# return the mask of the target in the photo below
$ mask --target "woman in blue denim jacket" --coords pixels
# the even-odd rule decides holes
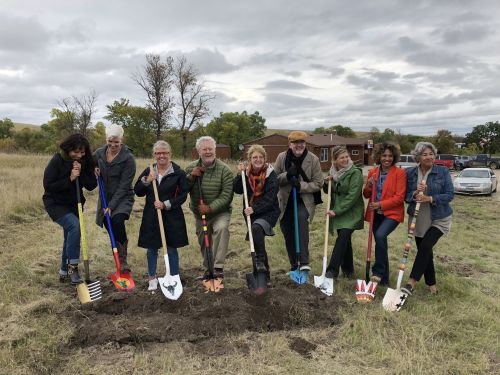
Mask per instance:
[[[424,276],[425,282],[432,294],[437,294],[435,271],[433,259],[433,248],[441,236],[448,233],[451,228],[452,210],[450,203],[454,196],[454,190],[449,171],[444,167],[433,164],[436,157],[436,147],[430,142],[419,142],[412,153],[415,157],[418,165],[407,170],[407,188],[405,200],[409,205],[407,211],[410,216],[409,223],[414,214],[417,201],[421,203],[414,232],[417,249],[417,253],[409,279],[402,291],[411,295],[417,282]]]

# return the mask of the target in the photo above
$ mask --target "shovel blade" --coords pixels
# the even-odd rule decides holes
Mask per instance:
[[[321,292],[329,296],[333,295],[334,291],[334,282],[333,278],[327,278],[324,276],[314,276],[314,283],[315,287],[319,288]]]
[[[209,279],[204,279],[202,282],[203,287],[205,288],[205,293],[212,292],[219,293],[224,287],[223,283],[221,278],[207,278]]]
[[[246,275],[247,285],[250,291],[256,295],[261,295],[265,293],[267,289],[267,281],[266,274],[263,272],[257,272],[253,273],[247,273]]]
[[[291,280],[300,285],[308,283],[309,275],[308,271],[300,271],[299,269],[295,269],[297,270],[291,271],[289,275]]]
[[[77,293],[80,303],[83,304],[89,303],[97,300],[102,297],[102,292],[99,280],[88,284],[86,283],[81,283],[77,285]]]
[[[375,297],[375,293],[378,283],[370,281],[367,283],[365,280],[359,279],[356,282],[356,300],[360,303],[368,304],[372,302]]]
[[[183,292],[183,287],[179,275],[172,276],[167,274],[165,277],[157,278],[162,291],[166,298],[173,300],[177,300]]]
[[[130,273],[123,273],[117,272],[113,274],[111,274],[111,279],[114,285],[118,290],[123,291],[130,292],[134,290],[135,284],[134,280],[131,277]]]
[[[388,288],[382,302],[383,307],[386,311],[395,312],[400,311],[400,310],[406,301],[408,296],[407,294],[403,292],[399,289],[394,289]]]

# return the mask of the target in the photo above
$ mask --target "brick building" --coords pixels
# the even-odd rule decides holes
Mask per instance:
[[[308,136],[306,142],[306,146],[309,151],[314,153],[320,160],[322,170],[328,170],[331,165],[331,151],[334,146],[341,145],[345,145],[354,163],[359,166],[373,164],[372,155],[372,149],[368,147],[368,139],[347,138],[331,134],[313,134]],[[267,153],[269,162],[273,163],[276,159],[279,153],[288,149],[288,139],[286,135],[276,133],[271,135],[248,142],[244,144],[244,154],[252,144],[259,144],[263,146]]]

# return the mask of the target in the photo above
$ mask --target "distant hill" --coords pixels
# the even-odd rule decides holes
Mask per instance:
[[[40,126],[39,125],[22,123],[14,123],[14,130],[16,131],[20,131],[25,128],[33,130],[40,130]]]

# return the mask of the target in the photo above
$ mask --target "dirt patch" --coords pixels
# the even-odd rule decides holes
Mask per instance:
[[[233,289],[228,281],[225,289],[219,293],[204,293],[199,281],[192,279],[183,279],[184,293],[178,301],[167,300],[160,290],[153,294],[140,288],[132,293],[127,293],[116,291],[110,282],[103,286],[104,296],[101,300],[82,306],[80,310],[67,310],[68,317],[75,322],[76,332],[71,341],[71,345],[78,348],[113,344],[121,345],[138,345],[176,341],[183,341],[197,346],[197,350],[205,352],[205,346],[213,351],[213,346],[203,345],[206,341],[220,336],[235,335],[245,332],[267,332],[312,327],[325,327],[340,324],[337,311],[342,302],[335,296],[327,297],[312,285],[297,286],[284,275],[272,281],[273,285],[264,296],[254,296],[245,288]],[[298,338],[292,338],[291,348],[306,357],[315,349],[315,345]],[[238,350],[244,352],[249,349],[243,347]],[[220,347],[216,350],[226,350]]]
[[[289,343],[289,345],[290,349],[298,353],[305,358],[311,358],[312,356],[312,352],[316,349],[317,345],[310,342],[302,338],[298,337],[291,337]]]
[[[477,273],[485,273],[485,271],[466,263],[462,263],[451,257],[446,255],[436,255],[436,257],[448,271],[463,277],[470,277]]]

